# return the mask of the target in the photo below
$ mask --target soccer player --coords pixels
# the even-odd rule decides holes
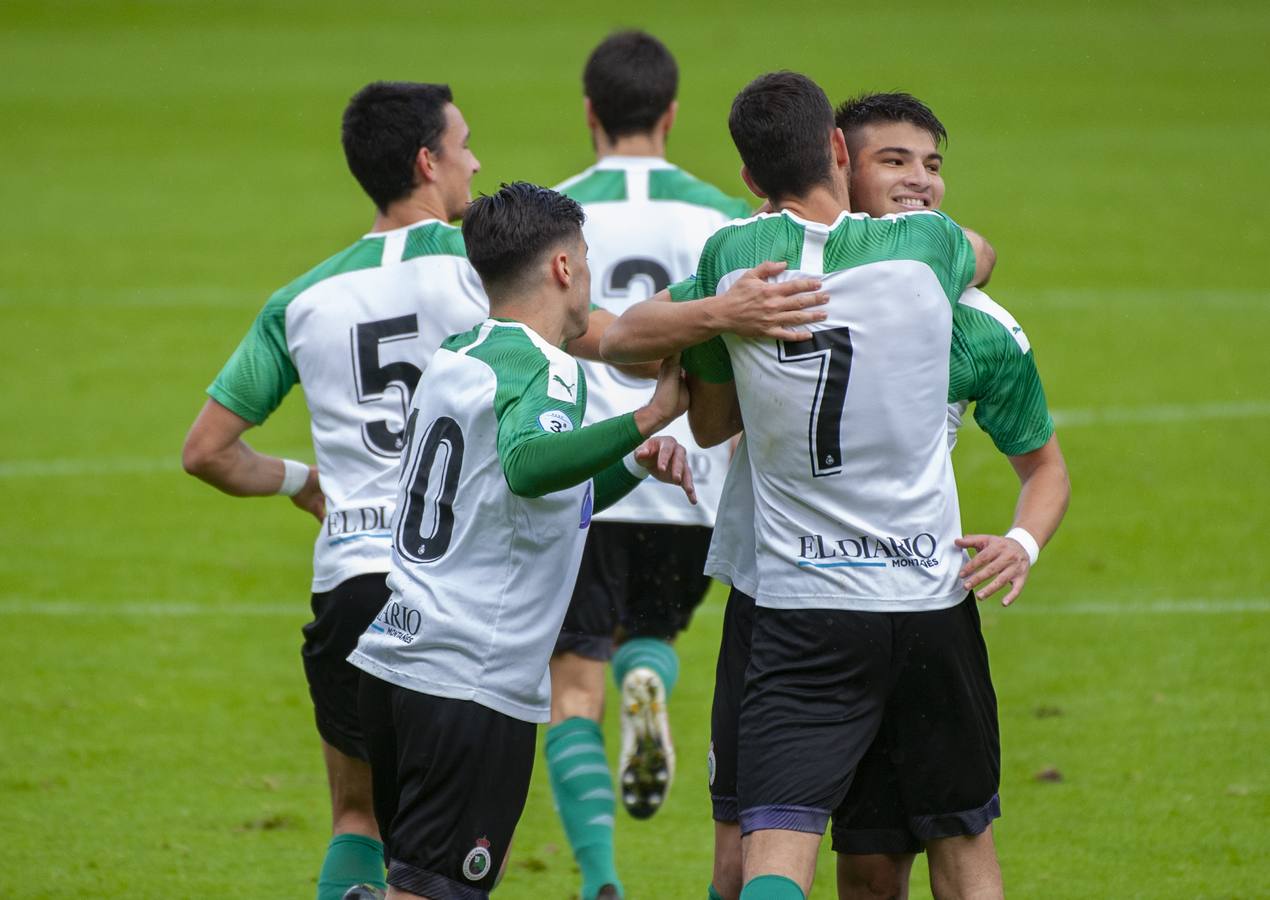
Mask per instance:
[[[469,148],[469,129],[446,84],[370,83],[352,98],[343,115],[342,142],[349,169],[377,208],[370,233],[273,294],[208,391],[209,397],[188,434],[182,457],[187,472],[236,497],[283,494],[323,523],[315,543],[311,622],[304,627],[303,658],[329,782],[333,834],[318,879],[318,900],[336,900],[356,885],[384,886],[383,850],[373,813],[370,772],[356,706],[357,671],[345,661],[360,635],[387,601],[388,541],[409,398],[431,354],[447,335],[469,328],[487,315],[486,297],[466,257],[459,229],[446,223],[463,213],[479,163]],[[317,467],[257,453],[243,439],[243,433],[267,419],[298,380],[310,411]]]
[[[981,549],[963,574],[984,599],[1008,581],[1011,588],[1002,602],[1009,605],[1022,590],[1033,560],[1024,544],[1035,542],[1034,553],[1050,539],[1065,512],[1070,493],[1066,469],[1027,337],[1012,316],[977,288],[965,292],[954,310],[949,385],[949,443],[953,444],[963,415],[973,401],[977,421],[1011,462],[1021,483],[1011,536],[968,535],[964,540]],[[716,532],[706,572],[731,584],[717,670],[710,753],[717,844],[712,896],[735,900],[741,889],[741,840],[736,815],[736,731],[757,588],[752,529],[741,511],[754,505],[744,443],[725,482],[725,504],[733,513]],[[893,758],[927,751],[895,743],[887,711],[877,737],[865,753],[843,803],[834,813],[833,847],[838,853],[838,900],[907,897],[912,861],[938,824],[928,820],[925,799],[907,791]],[[849,182],[852,209],[877,217],[940,206],[944,193],[939,147],[946,139],[945,127],[924,104],[908,94],[868,94],[840,105],[835,118],[845,137],[851,162]],[[968,643],[964,671],[986,698],[994,696],[977,617],[970,619],[976,639]],[[994,700],[981,720],[990,766],[983,778],[994,799],[999,781],[999,743]],[[931,887],[938,898],[950,894],[938,880]],[[944,874],[937,863],[931,873],[937,880]]]
[[[695,375],[690,410],[694,433],[705,443],[725,439],[746,423],[755,500],[753,515],[758,584],[751,659],[739,729],[739,813],[745,841],[745,898],[802,898],[810,887],[820,837],[880,723],[892,684],[914,682],[923,666],[943,666],[972,603],[960,582],[959,517],[945,433],[952,306],[966,287],[986,279],[994,256],[984,242],[933,211],[882,219],[847,214],[846,145],[824,93],[812,82],[791,72],[761,76],[737,96],[728,122],[750,186],[779,212],[726,227],[707,242],[689,296],[711,294],[759,258],[784,260],[801,273],[820,274],[830,298],[828,320],[806,341],[751,341],[728,335],[686,353],[684,366]],[[974,696],[930,710],[905,704],[914,730],[976,712]],[[957,789],[955,778],[919,767],[905,778],[919,789]],[[979,857],[962,853],[958,860],[973,865]],[[724,504],[720,522],[733,512]]]
[[[610,660],[621,697],[620,791],[625,808],[638,819],[653,815],[664,801],[673,779],[675,758],[666,709],[679,672],[673,640],[688,623],[710,582],[702,572],[728,458],[727,446],[704,449],[694,443],[683,418],[667,431],[688,447],[699,503],[692,507],[674,487],[651,481],[598,515],[589,534],[575,591],[552,660],[552,724],[545,743],[554,800],[581,872],[583,900],[622,896],[613,849],[614,790],[603,745],[604,664]],[[598,162],[557,187],[585,209],[594,305],[616,314],[691,274],[706,238],[730,219],[749,216],[749,205],[692,176],[666,160],[666,143],[677,113],[678,70],[674,57],[660,40],[642,31],[622,31],[608,36],[591,52],[583,71],[585,115]],[[597,421],[637,407],[647,400],[652,383],[599,363],[582,363],[588,386],[587,421]]]
[[[559,347],[586,332],[591,288],[581,206],[554,191],[518,182],[471,203],[462,228],[469,255],[489,295],[492,318],[443,342],[421,380],[410,411],[392,541],[391,598],[363,635],[349,661],[361,669],[360,708],[370,751],[376,814],[388,847],[390,898],[417,897],[445,900],[485,897],[495,884],[529,789],[537,723],[550,721],[549,662],[566,611],[593,513],[618,501],[648,473],[681,486],[695,500],[685,451],[670,437],[645,440],[682,413],[686,405],[677,359],[665,361],[651,399],[632,412],[583,426],[587,400],[586,378],[578,363]]]

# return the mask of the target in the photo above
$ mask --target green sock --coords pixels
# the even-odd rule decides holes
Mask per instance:
[[[795,882],[783,876],[773,875],[763,875],[755,878],[746,883],[742,891],[740,900],[806,900],[805,895]]]
[[[604,885],[611,884],[621,893],[622,887],[615,869],[613,838],[615,799],[612,777],[605,754],[602,733],[599,724],[585,718],[573,717],[549,729],[546,738],[546,753],[551,786],[559,815],[583,878],[582,900],[592,900]]]
[[[339,900],[350,887],[364,883],[373,885],[382,889],[386,887],[384,861],[384,849],[382,843],[367,836],[355,834],[342,834],[331,838],[318,879],[317,900]]]
[[[708,889],[708,900],[723,900],[722,895],[716,890],[715,886],[711,883]]]
[[[619,689],[627,673],[636,668],[642,667],[651,669],[659,676],[664,686],[668,701],[677,680],[679,671],[679,662],[677,654],[673,646],[665,641],[655,638],[634,638],[621,645],[614,654],[611,663],[614,677]]]

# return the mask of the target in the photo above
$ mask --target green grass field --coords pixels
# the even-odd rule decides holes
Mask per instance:
[[[471,126],[483,190],[516,177],[553,184],[589,164],[578,77],[588,48],[616,25],[637,24],[659,33],[680,57],[683,89],[673,159],[738,194],[742,191],[724,119],[732,94],[759,71],[786,66],[811,73],[835,99],[863,89],[909,89],[928,100],[949,126],[947,210],[993,239],[1001,256],[991,292],[1028,327],[1075,483],[1072,509],[1016,608],[984,607],[1004,730],[1003,817],[996,830],[1009,894],[1020,898],[1246,898],[1270,896],[1270,375],[1270,294],[1262,270],[1270,240],[1262,170],[1270,156],[1270,12],[1264,4],[1094,3],[780,7],[746,1],[715,9],[656,0],[624,6],[253,2],[59,3],[6,0],[0,8],[0,334],[4,335],[0,487],[10,507],[0,526],[0,897],[309,898],[328,832],[325,784],[297,649],[307,610],[312,524],[281,499],[242,501],[220,495],[179,471],[179,446],[206,387],[269,293],[367,229],[371,214],[339,154],[337,117],[351,92],[376,77],[450,81]],[[649,823],[619,820],[619,866],[635,900],[704,898],[712,844],[703,755],[723,594],[714,592],[681,643],[685,671],[673,704],[681,772],[668,807]],[[540,765],[501,898],[569,898],[575,889],[573,869]],[[1007,527],[1016,485],[1010,467],[972,426],[955,452],[967,531]],[[312,458],[299,393],[252,439],[265,450]],[[813,896],[834,896],[827,850]],[[923,872],[915,873],[913,897],[929,897]]]

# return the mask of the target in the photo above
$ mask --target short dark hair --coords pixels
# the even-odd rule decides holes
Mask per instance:
[[[929,133],[937,147],[947,142],[948,136],[944,126],[929,107],[912,95],[904,92],[882,92],[863,94],[849,99],[840,105],[835,112],[835,123],[844,133],[850,146],[853,136],[863,127],[875,124],[901,122],[913,125]]]
[[[674,57],[661,41],[643,31],[627,30],[614,33],[599,44],[590,54],[583,71],[584,95],[591,100],[592,109],[610,140],[629,135],[649,132],[675,99],[678,81],[678,69]]]
[[[516,281],[535,265],[545,251],[569,239],[581,240],[585,215],[580,205],[572,199],[547,188],[524,182],[503,183],[495,194],[478,196],[467,207],[462,220],[462,232],[469,260],[488,291]]]
[[[409,195],[416,186],[414,166],[418,151],[424,146],[437,153],[446,123],[444,109],[453,99],[449,85],[406,82],[375,82],[365,86],[352,97],[343,114],[341,136],[348,167],[363,189],[382,213],[392,203]]]
[[[798,196],[820,184],[828,183],[832,179],[833,161],[829,141],[834,128],[833,109],[823,90],[809,78],[789,70],[761,75],[744,88],[733,101],[728,123],[733,140],[752,179],[771,198]]]

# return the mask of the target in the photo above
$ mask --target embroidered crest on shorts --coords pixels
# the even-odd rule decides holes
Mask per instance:
[[[469,881],[481,881],[489,872],[492,860],[489,850],[490,842],[483,837],[476,841],[476,845],[465,857],[462,867],[462,873]]]
[[[709,746],[707,759],[708,769],[708,786],[713,787],[716,775],[716,767],[717,765],[714,744],[711,739]]]

